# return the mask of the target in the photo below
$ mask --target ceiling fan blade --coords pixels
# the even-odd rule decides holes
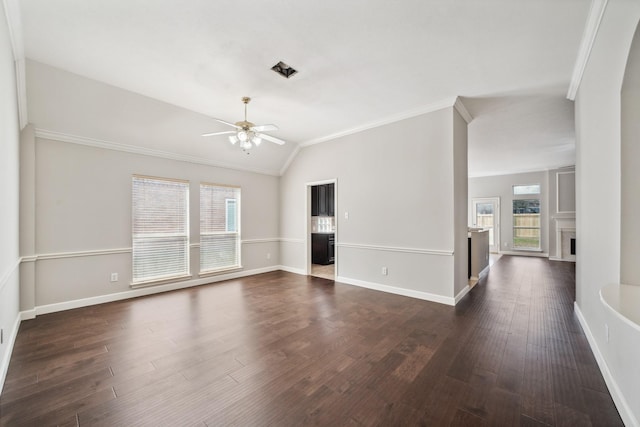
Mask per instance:
[[[237,129],[241,128],[235,124],[219,119],[213,118],[213,120],[214,120],[227,125],[233,127]]]
[[[256,132],[271,131],[275,131],[279,129],[277,125],[271,124],[267,124],[263,125],[257,125],[252,127],[251,129]]]
[[[237,132],[235,131],[225,131],[221,132],[207,133],[200,135],[203,137],[213,136],[220,135],[230,134],[234,134]]]
[[[266,134],[258,133],[257,136],[266,140],[280,145],[284,145],[285,143],[285,141]]]

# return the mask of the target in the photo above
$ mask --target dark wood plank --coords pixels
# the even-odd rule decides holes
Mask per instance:
[[[503,256],[456,308],[284,272],[273,272],[189,289],[40,316],[21,324],[0,402],[0,425],[202,425],[440,425],[463,426],[515,425],[531,426],[592,425],[623,425],[573,311],[575,266],[536,258]]]

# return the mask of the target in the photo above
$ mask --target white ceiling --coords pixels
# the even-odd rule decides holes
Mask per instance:
[[[242,118],[241,96],[252,96],[248,118],[255,123],[276,123],[281,129],[273,134],[294,144],[308,143],[460,96],[474,118],[469,127],[470,175],[536,170],[575,163],[572,103],[565,98],[590,5],[588,0],[404,0],[396,3],[384,0],[324,0],[320,2],[241,0],[20,0],[26,57],[209,116],[234,122]],[[300,70],[289,81],[269,70],[279,59]],[[210,131],[229,129],[211,121]]]

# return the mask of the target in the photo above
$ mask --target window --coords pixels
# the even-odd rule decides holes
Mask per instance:
[[[209,272],[240,267],[240,188],[202,183],[200,187],[200,268],[201,272]]]
[[[513,202],[513,248],[518,249],[527,249],[540,250],[540,199],[515,199]]]
[[[226,216],[226,232],[237,232],[237,217],[236,213],[237,205],[237,199],[226,199],[225,202],[226,210],[225,208]]]
[[[133,176],[132,189],[132,211],[133,283],[149,282],[188,275],[189,271],[189,248],[188,199],[189,183],[185,181],[139,176]]]
[[[535,184],[533,185],[514,185],[513,188],[513,194],[516,195],[525,195],[540,194],[540,186],[539,184]]]

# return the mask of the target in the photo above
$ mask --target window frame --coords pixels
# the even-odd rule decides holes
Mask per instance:
[[[242,269],[241,226],[241,198],[242,194],[241,187],[232,185],[206,182],[200,182],[199,187],[200,192],[199,196],[200,232],[199,236],[200,240],[200,261],[199,276],[214,274]],[[236,191],[238,196],[235,198],[224,197],[224,218],[220,220],[224,222],[224,231],[203,231],[203,209],[205,205],[203,202],[203,187],[208,187],[219,188]],[[235,263],[218,267],[208,268],[203,268],[208,251],[206,249],[206,237],[215,236],[215,235],[224,236],[235,235]],[[235,231],[230,231],[228,214],[231,200],[235,200]]]
[[[536,195],[522,195],[522,197],[514,197],[512,200],[512,207],[511,211],[512,221],[512,249],[522,251],[541,251],[542,247],[542,202],[539,192],[537,197],[530,197]],[[538,207],[538,227],[530,226],[516,226],[516,214],[514,211],[514,206],[517,201],[537,201]],[[538,234],[537,238],[538,242],[538,247],[526,246],[516,246],[516,230],[538,230]]]
[[[131,261],[132,259],[131,284],[132,287],[141,286],[182,278],[190,278],[190,201],[189,197],[190,183],[188,180],[133,174],[131,180],[131,198],[132,202],[131,211],[132,218],[131,228],[132,250]],[[180,184],[184,191],[182,195],[184,198],[181,203],[183,204],[182,225],[185,231],[180,233],[174,232],[168,232],[146,233],[147,237],[140,237],[142,233],[136,233],[137,223],[137,215],[144,213],[136,211],[136,199],[137,195],[136,184],[137,180],[155,181],[158,183],[169,183]],[[144,265],[140,265],[141,260],[136,258],[137,253],[144,250],[145,243],[148,244],[155,239],[161,238],[174,238],[183,242],[183,250],[184,256],[183,269],[163,274],[150,274],[139,277],[136,273],[139,268],[144,270]],[[151,264],[148,258],[147,263]]]

